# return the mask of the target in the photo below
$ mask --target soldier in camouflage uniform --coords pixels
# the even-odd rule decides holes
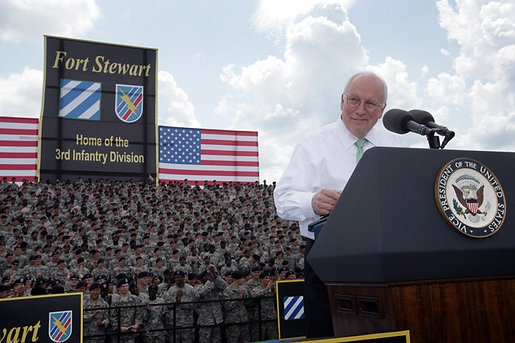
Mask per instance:
[[[159,291],[158,292],[158,297],[165,298],[165,295],[168,290],[175,281],[172,269],[166,269],[163,274],[163,282],[159,285],[158,286]]]
[[[66,267],[65,261],[61,259],[62,260],[59,260],[57,264],[57,268],[53,271],[52,278],[59,281],[60,281],[67,289],[69,284],[70,278],[71,275]]]
[[[249,330],[248,324],[240,324],[248,322],[247,312],[244,303],[241,299],[249,297],[244,286],[245,280],[243,274],[239,272],[233,272],[231,275],[232,281],[223,292],[223,299],[235,299],[232,301],[227,301],[223,302],[223,307],[225,315],[226,329],[226,337],[228,343],[245,343],[250,341]]]
[[[24,271],[25,275],[26,275],[32,279],[36,279],[41,277],[48,278],[52,275],[50,275],[48,269],[46,266],[42,265],[42,259],[41,255],[34,255],[33,260],[34,264],[27,267],[26,267]]]
[[[128,343],[134,343],[136,340],[136,336],[129,334],[137,332],[142,323],[142,308],[137,306],[142,305],[142,304],[139,298],[129,293],[129,283],[128,279],[121,279],[117,284],[118,294],[113,295],[112,300],[111,307],[124,306],[132,306],[127,308],[123,308],[119,311],[115,309],[111,310],[110,317],[111,328],[116,331],[120,330],[121,334],[121,342]],[[118,327],[118,313],[120,316],[120,327]],[[117,336],[115,336],[115,342],[117,342]]]
[[[131,273],[131,269],[126,263],[126,258],[122,256],[118,261],[117,266],[113,268],[112,273],[112,275],[116,277],[118,275],[123,274],[128,275]]]
[[[175,285],[169,288],[165,296],[165,303],[173,303],[168,306],[166,323],[168,328],[173,328],[174,321],[173,311],[175,306],[175,329],[176,342],[183,343],[189,343],[194,341],[194,328],[180,328],[194,326],[194,312],[195,304],[189,303],[197,301],[197,292],[193,287],[185,282],[186,274],[182,271],[179,270],[174,273],[175,281]],[[173,343],[173,331],[169,331],[169,341]]]
[[[220,325],[223,321],[223,315],[221,306],[218,301],[220,298],[219,294],[227,287],[227,283],[217,274],[214,266],[210,266],[209,271],[201,273],[199,277],[202,283],[202,284],[198,289],[199,301],[200,301],[198,310],[199,340],[200,343],[217,343],[221,342],[221,335],[220,326],[210,326],[213,325]],[[207,301],[204,303],[201,301]]]
[[[259,341],[259,323],[257,322],[259,318],[258,313],[258,300],[254,299],[249,299],[246,303],[246,307],[250,324],[250,335],[252,341]],[[252,296],[252,290],[260,285],[260,276],[263,271],[262,267],[258,265],[253,267],[251,272],[252,278],[246,282],[244,286],[245,286],[248,294]]]
[[[85,294],[83,304],[84,310],[83,320],[84,336],[105,335],[105,331],[108,324],[108,309],[101,310],[97,308],[105,308],[109,307],[108,303],[100,298],[101,287],[99,284],[93,283],[90,287],[89,296]],[[86,338],[85,337],[84,342],[105,342],[105,336],[98,337]],[[98,309],[94,311],[85,311],[89,309]]]
[[[274,298],[273,298],[275,291],[275,280],[272,272],[268,271],[263,271],[260,276],[260,285],[251,290],[251,296],[256,298],[261,297],[267,297],[260,299],[261,311],[261,321],[273,320],[277,319],[275,304]],[[260,339],[264,340],[277,339],[277,327],[275,321],[261,323],[261,335]]]
[[[165,331],[152,331],[159,329],[164,329],[164,315],[166,314],[166,310],[163,305],[157,306],[154,304],[163,304],[165,299],[157,297],[158,289],[157,285],[150,285],[148,288],[149,299],[146,302],[144,318],[144,325],[145,331],[143,335],[143,343],[165,343]]]

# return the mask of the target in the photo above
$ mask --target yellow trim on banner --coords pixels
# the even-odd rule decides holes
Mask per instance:
[[[305,343],[310,342],[317,343],[338,343],[351,342],[355,342],[373,339],[387,338],[396,337],[406,337],[406,343],[410,343],[410,334],[409,330],[404,330],[402,331],[390,332],[382,333],[361,335],[335,338],[324,339],[318,340],[307,340],[302,342]]]
[[[280,326],[279,303],[279,301],[278,284],[281,283],[303,282],[306,281],[303,279],[297,279],[293,280],[280,280],[276,281],[276,288],[275,286],[276,294],[276,307],[277,311],[276,312],[277,316],[278,334],[278,338],[280,341],[283,340],[292,340],[306,338],[306,336],[293,337],[283,338],[280,337],[280,331],[281,333]]]

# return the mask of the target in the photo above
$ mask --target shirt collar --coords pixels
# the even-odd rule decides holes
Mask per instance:
[[[348,130],[340,116],[338,119],[337,123],[343,135],[339,135],[341,140],[344,145],[345,149],[349,149],[353,147],[355,142],[360,138],[355,136]],[[373,146],[379,145],[380,141],[380,131],[375,125],[364,138],[366,138],[368,142]]]

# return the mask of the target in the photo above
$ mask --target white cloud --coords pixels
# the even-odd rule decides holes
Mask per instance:
[[[169,73],[165,71],[159,71],[158,76],[158,113],[159,125],[174,126],[199,127],[201,126],[195,116],[195,110],[193,104],[189,101],[188,96],[177,84],[173,76]]]
[[[257,29],[275,36],[280,39],[294,20],[300,15],[311,12],[314,6],[326,4],[340,6],[346,9],[353,4],[356,0],[319,0],[315,1],[311,0],[261,0],[258,4],[257,9],[253,16],[253,22]],[[325,16],[334,21],[340,14],[338,10],[335,10],[332,17],[326,12]]]
[[[515,5],[511,0],[497,1],[478,0],[474,1],[457,1],[454,7],[446,0],[440,0],[437,5],[440,12],[440,25],[447,30],[449,38],[456,41],[460,46],[460,54],[454,61],[455,74],[443,73],[429,80],[427,87],[429,94],[436,97],[446,104],[454,107],[462,112],[461,125],[466,127],[461,136],[455,138],[458,147],[487,150],[494,149],[515,150]]]
[[[21,74],[12,74],[5,78],[0,78],[0,88],[3,92],[0,92],[0,115],[7,116],[40,117],[41,108],[42,91],[43,79],[43,71],[32,69],[26,67]]]
[[[408,109],[417,107],[421,104],[421,100],[417,94],[417,83],[408,81],[408,74],[406,70],[406,66],[402,61],[396,60],[390,57],[386,57],[385,62],[376,66],[369,66],[367,69],[379,75],[384,79],[388,86],[388,108],[395,108]]]
[[[421,77],[425,77],[429,72],[429,67],[426,65],[424,65],[421,69]]]
[[[95,0],[69,0],[65,1],[57,0],[4,0],[2,3],[2,8],[0,12],[0,40],[17,42],[23,39],[30,38],[41,38],[41,34],[65,36],[81,37],[89,30],[93,27],[94,23],[100,16],[100,12]]]
[[[430,96],[436,99],[440,102],[456,105],[463,105],[467,100],[467,85],[464,77],[457,75],[452,75],[448,73],[441,73],[435,78],[429,78],[427,85],[427,91]]]

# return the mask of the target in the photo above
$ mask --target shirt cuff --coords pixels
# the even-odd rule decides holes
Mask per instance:
[[[301,204],[302,214],[307,218],[313,217],[317,217],[318,216],[314,211],[312,207],[312,200],[313,196],[317,193],[305,193],[302,198],[301,200]]]

